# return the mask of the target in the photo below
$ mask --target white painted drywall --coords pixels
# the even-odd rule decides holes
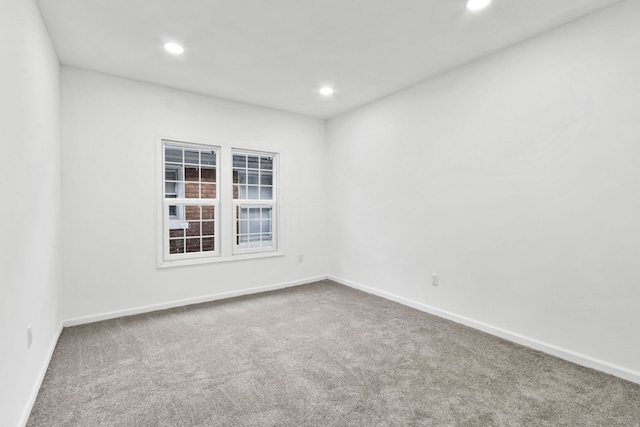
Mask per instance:
[[[638,372],[640,364],[640,88],[640,0],[626,2],[328,121],[329,167],[329,225],[332,254],[331,275],[348,280]],[[439,273],[439,287],[431,286],[431,273]]]
[[[62,101],[63,271],[64,319],[72,319],[217,294],[231,293],[257,287],[292,282],[326,274],[328,266],[326,260],[325,121],[208,97],[69,67],[62,67],[61,90]],[[281,242],[286,256],[282,257],[164,269],[156,269],[156,135],[214,140],[224,147],[259,149],[280,153]],[[298,254],[304,254],[304,262],[298,262]]]
[[[59,331],[60,277],[60,212],[59,65],[35,2],[31,0],[3,0],[0,4],[0,40],[4,41],[2,58],[0,62],[0,112],[2,165],[0,172],[2,191],[0,256],[0,426],[15,426],[24,421],[39,386],[42,370],[48,364],[49,350]],[[27,349],[27,325],[33,327],[33,345]]]

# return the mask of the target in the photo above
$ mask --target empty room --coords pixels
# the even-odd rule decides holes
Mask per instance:
[[[640,426],[640,0],[210,0],[0,0],[0,29],[5,51],[0,69],[3,198],[0,279],[0,426]]]

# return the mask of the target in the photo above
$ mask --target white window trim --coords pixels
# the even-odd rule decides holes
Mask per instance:
[[[252,147],[242,148],[234,148],[209,139],[195,138],[167,135],[157,135],[155,143],[156,148],[157,190],[156,194],[157,208],[156,222],[157,248],[157,268],[167,268],[258,259],[284,256],[280,224],[281,213],[278,208],[280,202],[275,203],[275,197],[282,201],[282,191],[279,178],[280,158],[279,153],[271,151],[256,149]],[[165,246],[168,250],[163,226],[165,219],[165,211],[168,218],[168,209],[164,199],[164,141],[175,141],[182,145],[200,149],[204,146],[217,150],[216,178],[217,188],[215,231],[216,235],[216,256],[194,257],[194,253],[186,254],[184,258],[174,258],[170,260],[165,260]],[[274,209],[272,221],[274,248],[251,248],[247,250],[234,251],[236,226],[233,195],[233,152],[242,152],[252,154],[265,154],[272,155],[276,161],[273,172],[274,186]],[[265,205],[264,201],[251,201],[237,200],[243,204],[255,203]],[[175,205],[175,198],[167,203]],[[198,204],[202,204],[202,199],[195,199]]]

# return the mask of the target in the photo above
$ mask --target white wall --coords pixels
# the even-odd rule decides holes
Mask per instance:
[[[4,50],[0,64],[0,123],[2,134],[2,167],[0,173],[3,200],[0,215],[2,230],[0,244],[0,426],[14,426],[25,420],[47,364],[50,351],[59,331],[60,277],[60,218],[59,65],[35,2],[22,0],[1,0],[0,5],[0,39],[4,41]],[[27,327],[30,323],[33,328],[33,346],[27,350]]]
[[[62,99],[63,273],[64,319],[73,319],[270,285],[287,283],[325,275],[328,268],[326,260],[325,121],[222,100],[62,66]],[[281,235],[285,256],[273,258],[164,269],[156,269],[156,138],[158,134],[189,138],[212,139],[227,147],[262,149],[280,153]],[[297,254],[304,254],[304,262],[298,263]]]
[[[336,277],[477,321],[639,373],[640,369],[640,219],[640,1],[632,0],[606,10],[329,121],[328,126],[330,193],[329,225],[333,257],[331,271]],[[440,287],[431,287],[431,272],[440,274]]]

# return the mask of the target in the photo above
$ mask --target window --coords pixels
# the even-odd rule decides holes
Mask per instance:
[[[219,253],[219,247],[216,216],[219,206],[217,186],[218,179],[217,152],[216,148],[181,143],[173,141],[163,141],[164,188],[163,213],[163,260],[167,261],[215,256]]]
[[[269,251],[275,249],[275,235],[274,222],[275,212],[274,155],[270,154],[233,151],[233,206],[235,227],[234,234],[234,253]]]
[[[161,139],[158,153],[162,170],[161,187],[161,197],[159,201],[159,231],[158,266],[163,267],[279,255],[277,232],[277,154],[236,149],[165,139]]]

